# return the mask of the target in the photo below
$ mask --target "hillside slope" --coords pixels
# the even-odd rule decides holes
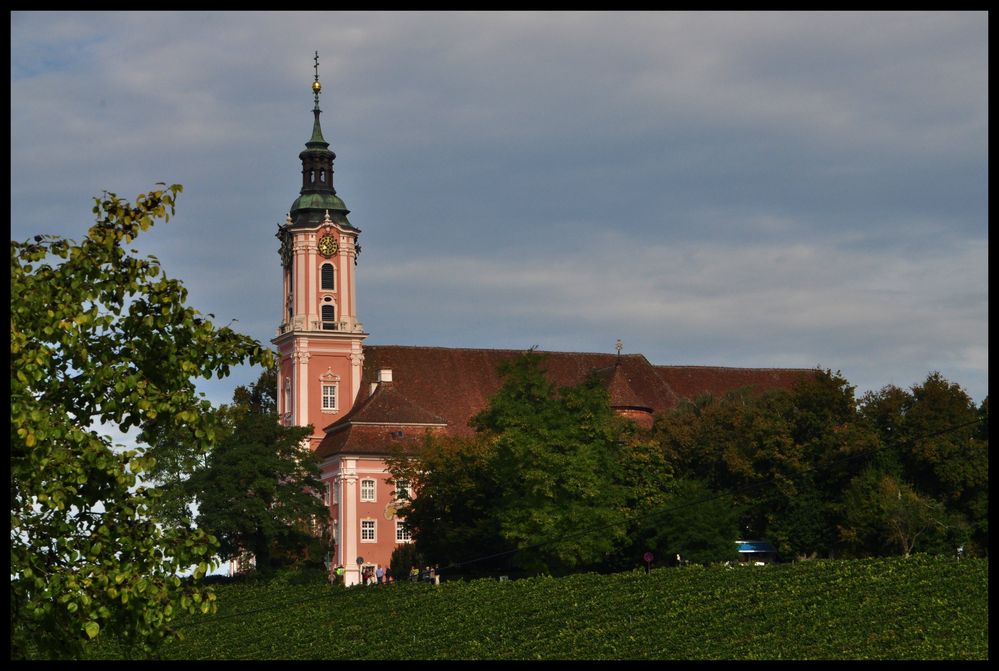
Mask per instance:
[[[563,578],[542,577],[515,581],[482,580],[431,585],[406,583],[345,589],[314,582],[299,584],[286,578],[268,583],[218,584],[220,609],[216,615],[181,622],[185,640],[169,644],[160,652],[163,658],[198,659],[988,659],[988,560],[916,556],[908,558],[847,561],[818,561],[763,567],[687,567],[609,575],[582,574]],[[92,651],[94,657],[129,656],[106,642]]]

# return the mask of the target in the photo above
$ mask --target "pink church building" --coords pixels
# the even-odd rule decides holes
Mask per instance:
[[[368,335],[359,320],[356,291],[360,230],[348,221],[349,211],[333,186],[334,153],[324,138],[320,123],[318,63],[317,59],[312,134],[299,156],[302,167],[302,188],[278,232],[282,273],[282,314],[273,343],[278,353],[278,414],[284,425],[314,426],[309,446],[322,459],[322,472],[334,541],[332,565],[344,565],[346,585],[357,584],[364,566],[388,565],[395,547],[413,541],[404,521],[397,514],[398,495],[384,461],[399,446],[416,446],[427,432],[470,435],[469,419],[482,409],[502,383],[496,368],[501,361],[518,356],[521,351],[403,346],[363,346]],[[547,374],[559,386],[578,384],[594,369],[606,384],[614,409],[643,426],[651,427],[654,413],[706,392],[717,395],[747,385],[759,390],[788,387],[796,380],[815,371],[804,369],[761,369],[654,365],[640,354],[549,352],[546,360]]]

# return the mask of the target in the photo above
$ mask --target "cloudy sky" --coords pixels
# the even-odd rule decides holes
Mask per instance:
[[[319,51],[323,133],[337,155],[334,182],[362,233],[357,295],[368,343],[611,352],[617,339],[657,364],[839,369],[861,394],[891,384],[908,388],[937,370],[980,402],[987,394],[988,17],[985,13],[140,13],[13,13],[11,17],[11,226],[14,240],[45,232],[80,239],[92,221],[91,198],[106,189],[131,199],[160,182],[184,184],[176,217],[139,238],[138,251],[159,256],[167,274],[185,281],[193,306],[267,343],[281,319],[280,269],[275,230],[299,192],[299,154],[311,132],[313,53]],[[202,387],[218,403],[258,373],[247,369]]]

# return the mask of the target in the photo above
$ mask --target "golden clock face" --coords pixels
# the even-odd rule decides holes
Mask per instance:
[[[326,257],[330,257],[337,252],[338,246],[336,241],[333,236],[326,234],[318,241],[318,249],[321,254]]]

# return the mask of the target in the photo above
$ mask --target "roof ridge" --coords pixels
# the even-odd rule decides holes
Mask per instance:
[[[548,350],[533,348],[499,348],[477,347],[452,347],[425,345],[414,345],[366,344],[364,348],[395,348],[414,349],[460,351],[491,352],[500,352],[523,353],[529,351],[533,351],[539,354],[555,354],[624,357],[635,358],[646,358],[644,354],[640,353],[619,354],[614,352],[587,352],[560,350]]]
[[[749,370],[758,371],[801,371],[810,372],[816,370],[815,368],[766,367],[744,366],[705,365],[665,364],[651,364],[657,368],[688,369],[692,368],[701,369]]]

